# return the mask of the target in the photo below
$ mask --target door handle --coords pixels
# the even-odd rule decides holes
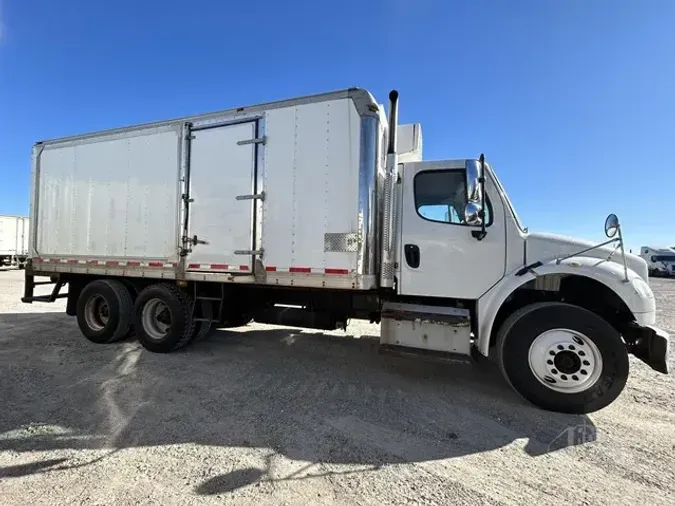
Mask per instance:
[[[198,239],[198,235],[197,237],[196,233],[192,239],[192,244],[195,245],[202,244],[206,245],[209,244],[208,241]]]
[[[420,264],[420,250],[418,246],[414,244],[406,244],[404,247],[404,252],[407,264],[412,268],[418,268]]]

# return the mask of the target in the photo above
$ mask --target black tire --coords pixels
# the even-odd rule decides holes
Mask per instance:
[[[130,333],[131,327],[132,310],[133,306],[131,296],[125,285],[116,280],[97,280],[86,285],[78,297],[76,313],[78,324],[83,335],[89,340],[98,344],[110,343],[123,339]]]
[[[134,305],[133,318],[135,330],[139,341],[143,347],[150,351],[158,353],[167,353],[177,350],[190,342],[195,329],[195,324],[192,317],[192,298],[178,287],[170,284],[155,284],[144,289],[138,296]],[[157,301],[162,303],[169,320],[168,327],[165,333],[159,337],[153,333],[153,328],[146,328],[147,319],[144,323],[143,313],[149,303],[157,306]]]
[[[214,329],[214,321],[197,321],[195,324],[193,333],[190,342],[196,342],[209,337]],[[201,318],[213,319],[213,310],[211,301],[205,300],[200,300],[201,312]]]
[[[581,307],[555,302],[544,302],[527,306],[510,315],[497,333],[497,356],[503,375],[513,388],[525,399],[544,409],[566,413],[580,414],[594,412],[607,406],[619,396],[625,386],[629,372],[629,362],[627,350],[617,331],[601,317]],[[529,362],[530,348],[539,335],[552,329],[568,329],[582,334],[595,345],[602,359],[602,366],[598,377],[583,390],[573,393],[561,392],[545,384],[537,378]],[[556,381],[571,381],[571,377],[584,379],[582,375],[556,371]],[[576,360],[573,354],[587,353],[577,345],[574,352],[563,348],[563,352],[571,354],[572,362]]]

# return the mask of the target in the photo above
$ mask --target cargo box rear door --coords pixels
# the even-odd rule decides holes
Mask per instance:
[[[188,235],[191,239],[192,249],[187,258],[187,269],[193,271],[252,271],[253,225],[254,200],[250,198],[253,192],[256,166],[256,143],[252,142],[256,132],[256,121],[193,130],[190,148],[189,183],[189,214]]]

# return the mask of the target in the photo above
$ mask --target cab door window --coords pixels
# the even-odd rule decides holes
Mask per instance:
[[[414,191],[415,205],[418,215],[426,220],[443,223],[459,225],[467,225],[464,221],[464,210],[467,202],[466,191],[466,177],[464,169],[448,170],[426,171],[417,174],[414,179]],[[488,203],[485,215],[487,226],[491,223],[490,207]]]

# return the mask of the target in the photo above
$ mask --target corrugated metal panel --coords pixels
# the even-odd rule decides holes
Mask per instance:
[[[300,265],[316,268],[337,268],[353,272],[356,268],[357,255],[353,252],[324,252],[324,233],[358,233],[358,186],[360,117],[350,99],[321,102],[268,111],[265,116],[265,129],[267,137],[264,181],[266,196],[264,208],[263,241],[265,264],[285,266]]]
[[[38,166],[37,239],[35,248],[40,255],[57,255],[170,258],[177,255],[177,221],[179,201],[178,163],[180,127],[174,125],[108,137],[104,136],[75,143],[48,145],[42,150]]]

